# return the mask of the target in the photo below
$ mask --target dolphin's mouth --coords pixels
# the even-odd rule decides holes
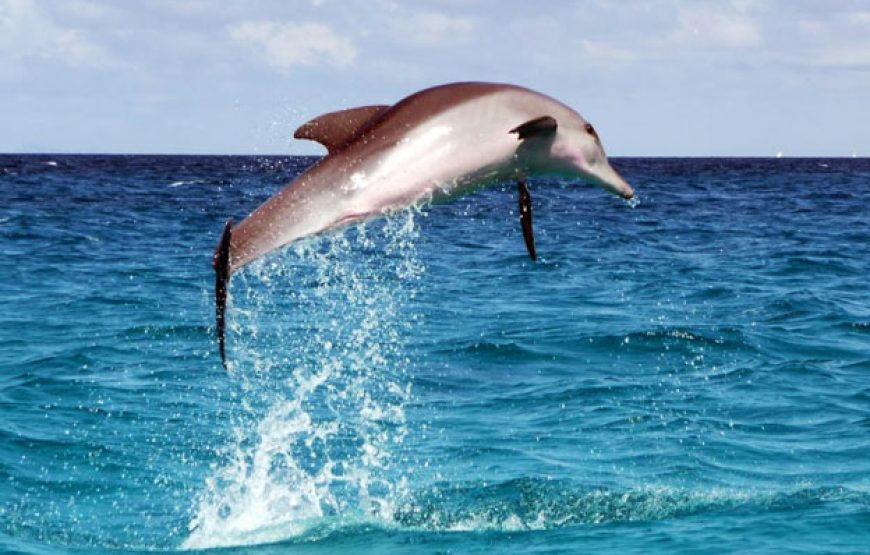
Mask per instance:
[[[605,162],[592,167],[588,167],[582,172],[589,181],[622,198],[628,200],[634,197],[634,191],[630,184],[611,166]]]
[[[610,169],[611,175],[606,176],[607,178],[605,187],[609,189],[623,199],[628,200],[634,197],[634,191],[630,184],[617,172],[611,167]]]
[[[626,200],[629,200],[633,198],[635,194],[633,188],[615,172],[613,172],[614,179],[606,180],[596,179],[598,185],[612,193]]]

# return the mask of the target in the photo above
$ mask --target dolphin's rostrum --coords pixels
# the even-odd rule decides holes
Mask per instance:
[[[609,164],[597,133],[577,112],[548,96],[514,85],[472,82],[443,85],[420,91],[391,106],[372,105],[322,115],[301,126],[293,136],[321,142],[328,150],[327,155],[234,227],[229,219],[214,255],[216,278],[216,320],[221,356],[225,366],[224,324],[228,281],[232,273],[269,252],[301,238],[397,210],[427,199],[456,196],[481,186],[511,179],[518,181],[521,225],[530,257],[536,258],[531,216],[531,198],[525,180],[528,175],[550,174],[581,178],[628,199],[633,196],[633,189]]]

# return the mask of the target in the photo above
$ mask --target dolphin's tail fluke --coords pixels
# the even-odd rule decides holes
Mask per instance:
[[[226,223],[219,243],[214,253],[213,260],[213,265],[215,272],[215,293],[216,327],[221,358],[224,368],[228,369],[225,352],[225,316],[230,270],[229,258],[232,229],[232,217]]]

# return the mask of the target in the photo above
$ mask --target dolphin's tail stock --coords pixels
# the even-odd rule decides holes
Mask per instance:
[[[224,368],[228,369],[225,352],[225,315],[230,271],[229,256],[233,222],[231,217],[226,223],[220,241],[215,250],[213,257],[213,265],[215,272],[215,293],[216,327],[221,358]]]

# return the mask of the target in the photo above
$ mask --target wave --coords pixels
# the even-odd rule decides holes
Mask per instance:
[[[650,521],[738,509],[764,511],[784,507],[794,508],[835,499],[858,498],[863,499],[868,496],[838,488],[808,488],[787,492],[777,492],[714,487],[710,488],[682,488],[663,485],[646,485],[625,489],[602,487],[573,487],[568,484],[541,479],[524,478],[489,486],[476,484],[446,488],[436,487],[419,494],[393,514],[393,521],[401,527],[437,531],[500,531],[541,530],[576,525],[631,521]]]
[[[449,484],[439,484],[411,493],[390,512],[374,513],[361,510],[306,519],[265,527],[243,533],[221,533],[184,544],[186,548],[204,548],[286,542],[297,543],[319,541],[331,536],[352,534],[361,530],[373,530],[443,533],[516,533],[625,522],[645,522],[738,511],[745,513],[798,510],[828,503],[852,503],[865,506],[870,500],[870,494],[842,488],[822,487],[804,487],[786,491],[716,487],[683,488],[666,485],[642,485],[624,488],[585,486],[539,478],[526,477],[494,484],[482,482]]]
[[[188,185],[192,185],[206,183],[209,181],[202,179],[194,179],[192,180],[179,180],[171,182],[169,185],[170,188],[174,188],[183,186]]]

